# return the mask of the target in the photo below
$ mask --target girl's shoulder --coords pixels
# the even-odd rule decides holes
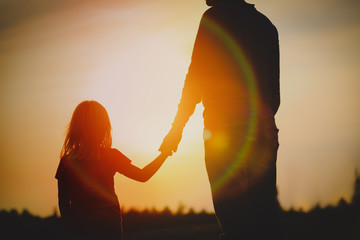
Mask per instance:
[[[68,156],[65,155],[61,157],[56,173],[55,178],[59,180],[63,176],[66,171],[67,167],[68,169],[69,160]]]
[[[127,157],[121,152],[118,149],[114,148],[110,148],[108,149],[104,149],[103,152],[105,161],[109,162],[112,165],[116,164],[114,165],[118,166],[120,164],[131,164],[131,160]]]

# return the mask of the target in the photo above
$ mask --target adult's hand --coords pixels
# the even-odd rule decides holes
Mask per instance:
[[[159,149],[159,151],[163,153],[163,154],[170,155],[170,157],[172,153],[177,151],[178,145],[181,140],[182,136],[182,130],[180,131],[176,131],[172,129],[170,131],[165,137]]]

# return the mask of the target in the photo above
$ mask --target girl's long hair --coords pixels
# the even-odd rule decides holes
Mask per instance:
[[[91,158],[91,159],[99,157],[101,149],[110,148],[112,144],[111,127],[109,116],[105,108],[99,103],[95,101],[83,101],[75,109],[70,122],[68,126],[64,143],[60,156],[61,158],[67,156],[71,158],[82,159]]]

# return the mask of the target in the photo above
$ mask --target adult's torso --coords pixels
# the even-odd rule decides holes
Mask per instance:
[[[276,29],[269,20],[255,9],[252,5],[231,3],[217,5],[206,12],[203,17],[199,33],[205,36],[199,36],[203,39],[202,48],[203,49],[200,70],[202,94],[203,98],[205,126],[210,128],[242,121],[246,124],[253,116],[274,115],[279,107],[279,79],[273,76],[278,66],[278,59],[276,55],[278,41]]]

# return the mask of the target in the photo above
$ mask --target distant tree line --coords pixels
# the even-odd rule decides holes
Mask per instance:
[[[167,239],[176,240],[215,240],[220,231],[218,227],[217,220],[214,214],[203,211],[198,213],[191,209],[185,213],[184,206],[180,206],[177,212],[173,212],[166,208],[161,211],[147,209],[142,211],[131,209],[124,212],[123,217],[124,234],[125,240],[163,240]],[[317,240],[321,239],[334,240],[342,239],[347,240],[360,240],[360,177],[357,173],[357,177],[354,186],[354,194],[350,204],[341,198],[337,206],[330,206],[323,208],[319,206],[314,207],[311,211],[307,212],[291,210],[287,211],[282,211],[282,222],[284,233],[287,239],[296,240]],[[0,213],[0,239],[66,239],[67,235],[61,223],[61,219],[55,211],[53,215],[45,218],[38,217],[31,214],[26,210],[21,213],[15,210],[8,211],[2,210]]]

